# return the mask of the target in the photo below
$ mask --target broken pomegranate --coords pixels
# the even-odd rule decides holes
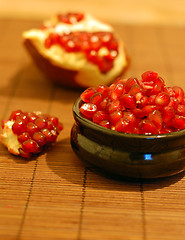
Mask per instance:
[[[26,112],[22,112],[21,110],[17,110],[12,112],[9,119],[2,121],[2,134],[0,135],[1,143],[5,145],[8,148],[9,152],[15,155],[19,155],[25,158],[30,158],[34,154],[40,153],[46,144],[55,142],[60,132],[63,128],[62,122],[59,122],[58,118],[45,114],[40,113],[42,112],[32,112],[34,113]]]
[[[71,86],[82,87],[84,88],[101,84],[109,84],[116,78],[121,75],[128,65],[128,60],[123,42],[116,34],[112,26],[96,19],[89,14],[77,13],[68,13],[64,14],[60,14],[47,21],[45,21],[42,27],[38,29],[34,29],[24,32],[23,35],[24,44],[29,53],[36,64],[39,68],[48,78],[64,85]]]
[[[110,129],[120,132],[149,135],[156,134],[163,134],[178,131],[185,129],[185,95],[183,89],[177,86],[171,87],[167,87],[163,79],[155,72],[151,71],[147,71],[142,74],[141,79],[134,78],[124,79],[118,79],[112,84],[109,87],[102,85],[92,88],[87,88],[81,95],[82,104],[79,109],[82,115],[95,123]]]

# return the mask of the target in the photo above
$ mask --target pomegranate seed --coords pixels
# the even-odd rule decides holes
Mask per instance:
[[[92,121],[93,119],[93,122],[97,123],[97,124],[105,120],[108,120],[109,118],[109,116],[106,112],[102,111],[97,111],[93,116]]]
[[[30,136],[27,132],[23,132],[22,134],[18,136],[18,140],[21,144],[22,143],[30,138]]]
[[[33,135],[32,139],[36,141],[39,145],[40,146],[44,146],[42,145],[46,144],[46,136],[40,132],[35,132]]]
[[[141,75],[142,79],[142,81],[146,82],[155,81],[158,77],[158,73],[151,71],[147,71],[145,72]]]
[[[38,148],[38,146],[37,142],[31,139],[30,139],[26,140],[26,141],[22,143],[22,148],[24,152],[29,153],[33,153],[37,152]]]
[[[154,124],[155,124],[155,125],[159,131],[162,127],[163,120],[162,119],[161,112],[157,110],[154,110],[153,112],[149,114],[148,119],[148,120]]]
[[[34,133],[38,131],[38,129],[37,125],[32,122],[29,122],[26,127],[28,128],[26,130],[30,136],[33,136]]]
[[[125,109],[121,104],[119,100],[115,100],[111,102],[110,102],[107,107],[108,112],[111,113],[117,110],[124,110]]]
[[[108,120],[104,120],[100,122],[99,125],[104,127],[110,129],[111,125],[109,121]]]
[[[130,129],[129,122],[121,118],[116,124],[115,126],[115,130],[119,132],[124,132],[128,133],[131,132]]]
[[[120,100],[124,107],[130,109],[132,109],[136,107],[136,101],[134,97],[128,94],[124,94],[121,98]]]
[[[128,93],[133,85],[137,84],[138,86],[139,84],[139,82],[137,78],[130,78],[126,81],[125,86],[125,92]]]
[[[123,115],[122,111],[117,111],[119,110],[112,112],[110,115],[110,121],[113,126],[115,126],[116,123],[121,119]]]
[[[26,131],[26,124],[21,120],[17,119],[12,126],[12,130],[14,134],[19,135]]]
[[[163,108],[162,111],[162,116],[163,122],[169,126],[170,126],[172,122],[172,118],[173,119],[175,115],[175,111],[173,107],[169,106],[167,106]]]
[[[96,105],[99,105],[103,98],[102,99],[102,94],[99,92],[95,93],[90,99],[90,102]]]
[[[13,111],[11,114],[9,119],[12,120],[16,120],[16,118],[22,114],[24,113],[20,110],[15,110],[17,111]]]
[[[97,110],[97,106],[91,103],[84,103],[80,108],[80,112],[88,118],[92,118],[92,117]]]
[[[185,117],[185,105],[179,104],[176,110],[176,112],[177,114]]]
[[[146,119],[142,120],[139,124],[139,127],[142,134],[157,134],[158,132],[158,130],[156,126],[150,121]]]
[[[155,104],[158,106],[163,107],[168,105],[170,101],[170,98],[168,94],[164,92],[160,93],[156,96],[155,100]]]
[[[175,94],[175,98],[179,101],[180,104],[183,100],[184,96],[184,92],[182,88],[176,86],[172,88]]]
[[[180,116],[176,114],[174,117],[173,122],[174,126],[176,129],[180,129],[181,130],[185,128],[185,117],[184,116]]]
[[[96,89],[94,88],[87,88],[80,96],[80,97],[82,100],[82,101],[86,102],[90,102],[90,98],[96,93]]]

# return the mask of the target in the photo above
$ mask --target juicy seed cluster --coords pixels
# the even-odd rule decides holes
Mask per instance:
[[[18,140],[21,145],[21,148],[19,149],[21,157],[29,158],[33,154],[41,152],[43,146],[47,143],[51,143],[56,141],[57,137],[62,129],[63,129],[63,125],[59,121],[57,117],[53,117],[49,115],[38,112],[33,113],[27,112],[22,112],[21,110],[17,110],[12,112],[10,117],[8,121],[14,121],[12,128],[13,133],[16,135]]]
[[[53,32],[49,34],[45,41],[45,47],[48,48],[56,44],[61,46],[63,48],[68,52],[82,52],[85,56],[88,61],[98,66],[99,70],[104,73],[105,73],[112,69],[114,59],[117,57],[118,53],[118,42],[117,40],[111,32],[85,32],[81,31],[83,32],[73,32],[65,33],[61,34]]]
[[[151,71],[147,71],[142,74],[141,79],[134,78],[124,79],[118,79],[111,85],[109,87],[102,85],[95,88],[87,88],[81,95],[81,99],[83,102],[79,110],[82,115],[95,123],[110,129],[115,130],[120,132],[149,135],[156,134],[164,134],[185,129],[185,95],[183,89],[177,86],[171,87],[166,86],[163,79],[155,72]]]
[[[84,19],[84,14],[80,13],[68,13],[64,14],[58,14],[57,18],[59,22],[65,23],[68,24],[74,24],[78,22],[79,22]]]

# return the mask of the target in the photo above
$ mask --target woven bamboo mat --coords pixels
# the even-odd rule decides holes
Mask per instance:
[[[12,110],[19,109],[26,111],[33,111],[37,110],[58,116],[65,126],[58,139],[57,144],[35,159],[28,161],[9,154],[5,148],[0,145],[0,240],[31,240],[35,239],[52,240],[149,240],[185,240],[185,180],[184,173],[165,179],[146,182],[128,182],[109,178],[97,172],[94,168],[85,166],[76,156],[73,152],[70,145],[70,130],[73,124],[72,105],[79,95],[80,91],[67,89],[54,85],[45,79],[33,65],[22,46],[20,33],[41,23],[35,21],[7,20],[0,19],[0,30],[1,34],[0,45],[0,119],[7,118]],[[116,30],[125,41],[131,60],[131,65],[126,75],[139,77],[145,70],[155,70],[165,79],[167,85],[179,85],[185,89],[185,28],[123,25],[115,25]]]

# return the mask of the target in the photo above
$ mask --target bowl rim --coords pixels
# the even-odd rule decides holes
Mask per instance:
[[[169,133],[161,134],[154,134],[150,135],[140,134],[136,134],[120,132],[110,129],[106,128],[95,123],[90,120],[89,120],[81,115],[79,109],[79,105],[83,103],[83,102],[80,97],[74,102],[73,107],[73,109],[72,107],[74,118],[77,119],[79,121],[85,126],[99,132],[103,132],[104,134],[117,136],[118,137],[137,139],[152,139],[152,140],[161,138],[165,138],[169,139],[174,138],[180,138],[184,136],[185,138],[185,129],[178,131]]]

